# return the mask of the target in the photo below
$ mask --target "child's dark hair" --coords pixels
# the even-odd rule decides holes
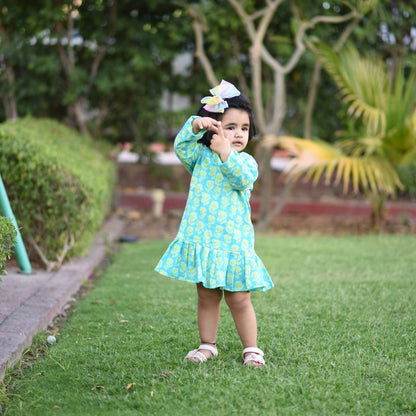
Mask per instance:
[[[228,104],[228,108],[222,113],[208,112],[210,111],[205,110],[202,105],[197,114],[197,116],[204,117],[210,117],[216,120],[221,120],[224,114],[228,109],[233,108],[241,110],[246,111],[249,117],[249,133],[248,140],[250,141],[256,134],[256,128],[254,118],[254,114],[249,100],[245,95],[240,95],[235,97],[224,99]],[[198,143],[201,143],[208,147],[210,147],[212,136],[215,133],[211,131],[206,131],[202,138],[198,140]]]

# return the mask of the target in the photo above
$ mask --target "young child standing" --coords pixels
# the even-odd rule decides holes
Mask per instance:
[[[249,200],[253,184],[258,175],[257,164],[253,157],[243,151],[255,134],[254,116],[249,101],[231,84],[223,80],[220,85],[210,90],[212,97],[206,97],[201,100],[205,105],[199,109],[197,116],[191,116],[176,137],[174,145],[177,156],[192,176],[187,203],[177,235],[155,268],[161,274],[175,279],[196,283],[198,299],[198,325],[201,344],[198,349],[189,352],[185,358],[195,362],[203,362],[218,354],[216,340],[220,314],[220,303],[223,296],[230,310],[243,346],[243,364],[260,367],[265,364],[263,351],[257,347],[257,322],[250,295],[250,291],[263,291],[273,288],[273,283],[264,266],[254,249],[254,235]]]

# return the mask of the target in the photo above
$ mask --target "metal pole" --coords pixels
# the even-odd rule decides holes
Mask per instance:
[[[29,274],[32,272],[30,263],[19,229],[14,215],[11,207],[9,201],[7,194],[1,175],[0,176],[0,207],[2,212],[4,216],[10,218],[15,227],[17,234],[16,242],[14,246],[15,251],[18,263],[22,272],[20,273]]]

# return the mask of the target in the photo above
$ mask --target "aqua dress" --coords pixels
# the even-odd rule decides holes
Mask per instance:
[[[196,118],[192,115],[175,138],[175,153],[192,176],[188,198],[182,220],[176,237],[169,246],[154,270],[161,274],[179,280],[200,283],[207,288],[218,288],[229,291],[263,291],[273,288],[273,283],[262,262],[254,250],[254,235],[249,200],[253,184],[258,175],[257,163],[252,156],[243,152],[239,153],[233,149],[227,161],[223,163],[217,154],[204,145],[196,142],[205,133],[204,129],[195,135],[192,131],[192,121]]]

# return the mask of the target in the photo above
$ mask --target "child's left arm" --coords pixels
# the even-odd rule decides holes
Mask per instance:
[[[246,153],[239,153],[232,149],[226,162],[222,163],[220,161],[220,170],[233,188],[240,191],[248,189],[252,189],[253,184],[258,176],[258,167],[257,163],[253,157]]]

